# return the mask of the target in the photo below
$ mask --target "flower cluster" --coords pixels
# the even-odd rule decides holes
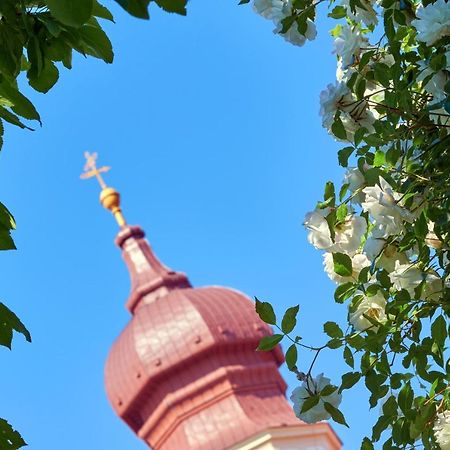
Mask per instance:
[[[330,409],[330,405],[334,408],[338,408],[342,398],[336,387],[332,387],[329,393],[325,390],[331,386],[330,379],[323,376],[323,374],[320,374],[314,378],[309,375],[306,376],[301,386],[294,389],[290,398],[293,403],[293,408],[295,413],[298,418],[307,423],[315,423],[319,421],[326,420],[331,418]],[[304,405],[308,401],[315,405],[308,409]],[[311,399],[317,400],[312,402]]]
[[[338,153],[339,164],[346,169],[342,186],[326,183],[324,197],[304,219],[308,242],[323,253],[323,267],[329,278],[337,284],[334,297],[337,302],[346,304],[348,327],[345,333],[335,322],[326,322],[324,330],[331,340],[323,347],[309,347],[296,340],[286,353],[287,365],[304,383],[295,389],[291,398],[297,416],[308,423],[331,417],[340,423],[345,422],[337,410],[342,390],[350,388],[363,377],[370,394],[369,403],[372,408],[382,401],[382,416],[373,429],[372,436],[365,439],[362,448],[369,449],[386,433],[386,448],[415,448],[415,442],[421,438],[424,448],[450,449],[450,391],[448,387],[450,324],[450,120],[450,2],[443,0],[412,1],[336,0],[331,2],[330,17],[341,20],[331,32],[334,39],[333,52],[337,59],[336,81],[329,84],[320,94],[320,114],[323,127],[338,141],[347,143]],[[255,11],[276,23],[276,31],[296,45],[302,45],[316,33],[313,22],[320,0],[254,0]],[[343,358],[353,371],[343,375],[339,390],[335,391],[324,376],[312,378],[310,374],[318,355],[325,347],[333,349],[344,348]],[[295,366],[296,354],[292,347],[304,347],[317,353],[305,379]]]
[[[274,33],[282,35],[285,40],[296,46],[303,46],[307,40],[314,40],[317,34],[315,25],[311,18],[306,17],[302,21],[299,17],[298,20],[291,20],[295,11],[292,0],[254,0],[253,7],[255,11],[266,19],[272,20],[275,25]]]

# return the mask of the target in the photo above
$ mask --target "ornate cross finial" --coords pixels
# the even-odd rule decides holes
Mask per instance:
[[[104,166],[97,168],[96,162],[98,154],[86,152],[84,154],[86,161],[84,168],[84,172],[80,175],[80,179],[86,179],[96,177],[102,189],[100,196],[100,201],[103,207],[111,211],[115,218],[120,227],[127,225],[120,206],[120,194],[114,189],[107,186],[101,174],[110,170],[110,166]]]
[[[107,187],[101,175],[101,173],[109,171],[112,168],[108,166],[104,166],[97,169],[96,162],[98,155],[96,152],[90,153],[86,151],[84,154],[86,161],[84,168],[84,172],[80,176],[81,179],[86,179],[91,178],[95,176],[97,179],[102,189],[104,189]]]

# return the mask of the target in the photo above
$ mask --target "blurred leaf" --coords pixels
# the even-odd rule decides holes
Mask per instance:
[[[340,410],[336,408],[331,404],[327,402],[324,402],[324,406],[326,411],[329,412],[329,413],[334,421],[347,427],[349,427],[346,421],[344,416]]]
[[[93,0],[45,0],[48,6],[53,17],[54,17],[64,24],[73,27],[79,27],[88,21],[92,14],[93,8]]]
[[[318,404],[320,399],[319,395],[315,395],[307,398],[303,404],[300,412],[303,413],[307,412]]]
[[[342,377],[341,385],[339,389],[339,393],[346,389],[349,389],[355,385],[361,378],[361,373],[357,372],[349,372],[345,374]]]
[[[110,21],[114,22],[114,19],[112,13],[106,7],[101,4],[96,0],[94,0],[93,3],[92,15],[96,17],[102,18]]]
[[[295,327],[297,322],[297,316],[299,309],[299,305],[295,306],[287,309],[283,317],[281,326],[282,330],[285,334],[289,334]]]
[[[148,6],[151,0],[114,0],[130,14],[136,17],[144,19],[149,19]]]
[[[353,272],[352,266],[352,262],[351,258],[347,255],[342,253],[333,253],[334,270],[337,274],[342,276],[347,277],[351,276]]]
[[[175,13],[182,15],[186,15],[186,8],[187,0],[155,0],[156,3],[163,9],[168,12]]]
[[[298,355],[297,348],[296,344],[292,344],[288,349],[285,356],[286,363],[289,370],[291,370],[296,366],[297,362]]]
[[[339,325],[334,322],[328,321],[323,326],[324,331],[329,337],[334,338],[341,338],[345,335],[344,334],[339,326]]]
[[[31,342],[31,336],[29,332],[17,316],[8,308],[2,303],[0,303],[0,344],[7,347],[11,350],[11,346],[13,331],[20,333],[25,337],[28,342]]]
[[[275,335],[267,336],[263,337],[260,342],[258,346],[257,350],[262,351],[269,351],[271,350],[283,339],[284,335],[280,334],[273,334]]]
[[[27,445],[19,433],[13,429],[11,425],[4,419],[0,419],[0,446],[1,450],[17,450]]]
[[[262,302],[258,300],[259,299],[255,297],[255,307],[256,311],[261,319],[266,323],[273,325],[277,324],[276,323],[276,316],[274,312],[273,308],[271,304],[267,302]]]

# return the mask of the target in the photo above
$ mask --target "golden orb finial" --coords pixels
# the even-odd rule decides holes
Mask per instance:
[[[86,161],[84,168],[84,172],[80,175],[80,179],[86,179],[96,177],[99,184],[102,189],[100,193],[100,202],[103,207],[111,211],[120,227],[126,226],[126,222],[120,206],[120,194],[113,188],[107,186],[101,174],[110,170],[110,166],[103,166],[97,169],[96,162],[98,156],[97,153],[93,153],[85,152],[84,154]]]

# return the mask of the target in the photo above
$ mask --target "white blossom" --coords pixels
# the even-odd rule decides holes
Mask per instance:
[[[293,409],[296,416],[301,420],[307,423],[315,423],[320,421],[329,419],[331,416],[326,410],[324,404],[326,402],[337,408],[341,402],[342,398],[341,394],[338,393],[337,389],[331,394],[327,396],[320,396],[319,401],[316,405],[302,414],[301,410],[305,401],[312,396],[319,394],[321,390],[330,384],[330,380],[322,375],[324,374],[319,374],[317,377],[313,378],[309,375],[302,385],[294,389],[290,397],[290,398],[293,403]]]
[[[284,18],[283,8],[286,3],[282,0],[254,0],[253,7],[254,11],[262,16],[267,19],[278,21]]]
[[[361,172],[358,167],[349,167],[346,171],[344,178],[344,184],[348,184],[348,191],[354,195],[351,200],[352,203],[360,204],[365,198],[364,192],[358,192],[366,183],[364,176]],[[371,168],[365,163],[365,169]]]
[[[338,56],[344,70],[355,62],[355,58],[359,57],[361,53],[361,49],[368,46],[368,41],[357,28],[353,28],[347,25],[340,28],[339,34],[334,41],[334,53]]]
[[[410,23],[417,29],[417,39],[431,46],[442,37],[450,35],[450,5],[444,0],[436,0],[435,2],[417,10],[416,13],[417,18]]]
[[[328,208],[324,209],[320,209],[307,213],[304,220],[304,226],[309,230],[308,237],[308,242],[318,249],[327,249],[332,248],[333,244],[329,227],[325,217],[329,213],[329,209]]]
[[[352,275],[345,277],[337,274],[334,270],[334,264],[333,257],[332,253],[328,253],[323,254],[324,259],[323,263],[325,271],[331,280],[335,281],[337,283],[343,283],[357,280],[360,273],[363,268],[371,265],[370,261],[365,254],[357,253],[352,258]]]
[[[375,330],[378,328],[370,322],[367,317],[369,317],[381,323],[386,320],[387,317],[385,311],[386,301],[383,295],[379,291],[376,294],[370,297],[365,295],[358,305],[355,311],[349,313],[349,321],[357,331],[363,331],[369,329]],[[362,294],[360,291],[356,294]]]
[[[352,255],[357,251],[361,244],[361,240],[367,229],[366,220],[362,217],[350,214],[346,218],[342,223],[335,227],[335,232],[334,243],[331,237],[331,233],[327,222],[325,216],[329,213],[329,209],[319,209],[306,214],[304,222],[304,226],[309,230],[308,236],[308,240],[315,248],[325,250],[332,252],[339,252]]]
[[[414,264],[402,264],[398,261],[396,261],[395,267],[394,271],[389,274],[390,280],[394,288],[399,291],[403,289],[407,290],[412,297],[414,297],[414,291],[425,278],[426,275]]]
[[[448,411],[444,411],[437,414],[433,429],[436,441],[439,446],[441,450],[450,450],[450,414]]]
[[[373,6],[375,2],[370,0],[361,0],[361,4],[362,4],[364,8],[358,7],[360,6],[355,6],[353,12],[350,4],[350,0],[342,0],[341,5],[345,7],[347,11],[347,16],[352,20],[358,23],[363,22],[367,25],[377,25],[378,21],[377,14]]]
[[[320,94],[320,114],[322,117],[322,124],[331,134],[331,128],[333,124],[335,115],[338,110],[341,112],[340,118],[347,133],[347,139],[352,141],[355,131],[364,126],[369,131],[373,131],[373,125],[375,118],[372,113],[368,108],[366,100],[358,100],[350,91],[344,82],[339,82],[334,85],[330,84]]]
[[[427,79],[429,80],[423,85],[423,89],[429,94],[433,95],[433,101],[430,103],[438,103],[447,98],[447,96],[444,89],[446,85],[450,80],[450,50],[447,50],[446,55],[446,70],[440,70],[436,72],[428,66],[429,61],[420,60],[418,64],[420,72],[416,80],[423,82]]]
[[[281,33],[282,28],[282,24],[278,23],[276,29],[275,27],[274,33],[279,33],[287,41],[294,45],[299,46],[303,46],[307,39],[308,40],[313,41],[317,35],[317,31],[314,22],[307,18],[307,28],[304,35],[299,32],[297,22],[294,22],[291,26],[285,33]]]
[[[400,202],[402,195],[394,191],[387,181],[380,176],[378,185],[364,188],[363,192],[366,196],[365,201],[361,203],[363,210],[369,212],[376,222],[384,232],[384,237],[391,235],[396,235],[403,231],[403,221],[413,222],[414,216],[405,208],[401,206]]]

